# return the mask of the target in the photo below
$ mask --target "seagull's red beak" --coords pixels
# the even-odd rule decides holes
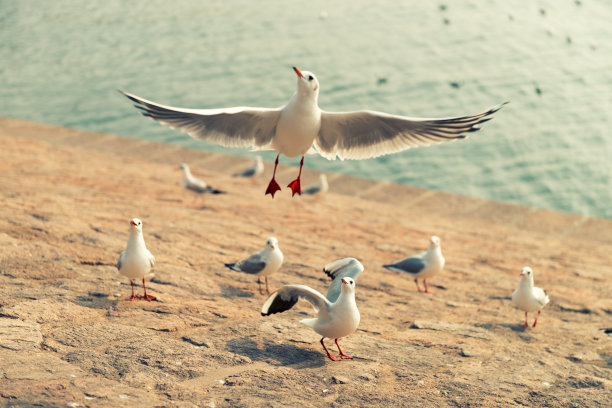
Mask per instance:
[[[520,274],[520,276],[525,276],[525,272],[522,271]]]
[[[293,66],[293,69],[300,78],[303,78],[303,74],[302,73],[297,67]]]
[[[136,224],[132,219],[131,224],[132,226],[136,226]]]
[[[343,277],[341,280],[343,284],[348,284],[348,280],[347,282]]]

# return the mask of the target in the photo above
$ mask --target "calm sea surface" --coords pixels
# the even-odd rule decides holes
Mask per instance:
[[[414,185],[473,196],[577,213],[612,218],[612,4],[606,0],[488,1],[464,0],[429,2],[352,0],[348,1],[160,1],[0,0],[0,115],[176,144],[242,156],[254,156],[246,150],[226,149],[200,142],[144,118],[115,90],[122,89],[164,104],[196,108],[243,106],[281,107],[296,89],[292,65],[315,72],[321,84],[320,107],[334,111],[369,109],[410,116],[441,117],[475,113],[506,100],[511,102],[469,139],[364,161],[328,161],[317,156],[307,156],[306,167]],[[298,159],[282,158],[282,163],[298,165]],[[275,153],[263,155],[271,162]]]

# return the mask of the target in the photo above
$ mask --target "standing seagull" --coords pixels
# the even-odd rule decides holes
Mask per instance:
[[[120,273],[130,279],[132,290],[132,294],[129,300],[138,300],[142,299],[147,301],[156,300],[156,297],[146,294],[145,277],[155,264],[155,259],[151,253],[146,247],[143,236],[141,219],[135,218],[130,221],[130,232],[126,248],[120,255],[118,260],[117,267]],[[136,296],[134,292],[134,280],[142,278],[144,293],[143,297]]]
[[[524,311],[525,313],[525,319],[524,326],[529,328],[528,317],[528,312],[532,312],[539,311],[532,326],[535,327],[542,308],[549,303],[549,298],[544,291],[544,290],[538,287],[534,287],[533,270],[529,267],[524,267],[522,270],[518,288],[512,293],[512,300],[516,307]]]
[[[211,187],[207,183],[200,179],[193,176],[191,172],[189,167],[185,162],[178,167],[183,171],[182,178],[182,186],[187,189],[200,194],[220,194],[224,193],[224,192]]]
[[[322,336],[320,342],[329,358],[334,361],[340,360],[332,355],[324,344],[324,338],[333,338],[337,345],[341,359],[352,359],[353,357],[343,353],[338,344],[338,339],[353,333],[358,327],[360,320],[360,315],[355,300],[355,279],[364,269],[362,264],[354,258],[345,258],[328,264],[324,270],[333,280],[325,297],[319,292],[305,285],[285,285],[271,295],[264,304],[261,312],[262,316],[283,312],[290,309],[301,299],[305,300],[313,306],[317,314],[317,318],[304,319],[300,322],[309,326],[316,332]]]
[[[255,163],[251,166],[243,171],[232,175],[235,177],[247,177],[254,178],[262,174],[264,170],[264,166],[262,157],[258,155],[255,159]]]
[[[440,240],[437,236],[430,237],[430,243],[429,247],[426,251],[411,257],[406,258],[389,265],[384,265],[383,267],[393,271],[407,273],[413,275],[417,288],[418,292],[421,292],[418,282],[418,278],[422,278],[425,288],[424,293],[433,294],[428,289],[426,280],[438,273],[444,268],[445,260],[442,254]]]
[[[250,147],[256,150],[276,149],[277,153],[273,175],[265,194],[273,195],[281,189],[274,178],[280,153],[290,157],[301,156],[298,177],[288,185],[292,190],[292,195],[301,194],[300,178],[305,154],[312,150],[329,159],[365,159],[398,152],[414,147],[430,145],[466,137],[463,133],[479,130],[477,125],[490,119],[490,115],[500,109],[504,104],[496,106],[474,115],[440,119],[426,119],[398,116],[374,111],[334,112],[322,111],[318,105],[319,84],[313,73],[293,67],[297,77],[297,90],[285,106],[277,108],[238,107],[215,109],[185,109],[158,104],[129,93],[121,91],[126,97],[133,101],[142,114],[170,127],[182,130],[195,138],[205,140],[228,147]]]
[[[326,175],[321,173],[319,182],[304,190],[303,194],[313,195],[315,194],[324,193],[328,191],[329,187]]]
[[[269,237],[266,242],[264,249],[252,255],[248,258],[231,264],[225,264],[225,266],[232,270],[259,276],[257,280],[260,294],[262,294],[260,276],[264,276],[266,287],[266,293],[270,294],[268,283],[268,276],[276,272],[281,266],[283,262],[283,254],[279,248],[278,241],[275,237]]]

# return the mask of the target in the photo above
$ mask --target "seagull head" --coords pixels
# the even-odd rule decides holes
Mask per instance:
[[[130,227],[131,231],[136,231],[141,232],[142,230],[142,224],[141,220],[137,218],[133,218],[130,222]]]
[[[298,77],[298,93],[302,93],[311,94],[318,97],[319,84],[317,79],[314,74],[308,71],[302,71],[294,66],[293,69]]]
[[[430,239],[430,248],[439,248],[440,246],[440,238],[436,236],[432,236]]]
[[[354,292],[355,288],[355,282],[353,278],[347,277],[345,277],[341,279],[342,284],[341,289],[344,292]]]
[[[520,274],[521,278],[529,278],[533,279],[533,272],[531,268],[529,267],[524,267],[521,272]]]
[[[274,237],[269,237],[266,242],[265,247],[266,249],[271,250],[275,250],[277,247],[278,249],[278,240]]]

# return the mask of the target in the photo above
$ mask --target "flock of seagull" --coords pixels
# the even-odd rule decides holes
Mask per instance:
[[[290,157],[301,157],[298,177],[287,185],[294,195],[323,193],[329,190],[326,176],[322,174],[319,183],[301,192],[301,175],[305,154],[317,153],[328,159],[365,159],[398,152],[411,148],[465,138],[465,133],[479,131],[479,125],[491,119],[491,115],[503,107],[504,103],[473,115],[436,119],[414,118],[367,110],[350,112],[327,112],[318,107],[319,82],[313,73],[293,67],[297,80],[297,89],[287,104],[279,108],[235,107],[215,109],[188,109],[159,104],[127,92],[119,91],[132,101],[142,114],[172,128],[181,130],[193,137],[229,147],[249,147],[255,150],[277,150],[273,174],[265,193],[273,196],[282,189],[275,178],[280,154]],[[340,259],[326,265],[323,270],[332,279],[326,295],[304,285],[285,285],[270,294],[268,277],[278,271],[284,259],[276,238],[269,237],[262,250],[236,262],[224,264],[229,269],[257,276],[259,292],[263,294],[261,282],[263,276],[268,297],[262,307],[261,314],[265,316],[289,310],[301,299],[311,303],[317,316],[300,321],[322,336],[321,343],[328,357],[334,361],[353,358],[340,349],[338,340],[353,333],[359,325],[360,316],[355,299],[355,281],[365,267],[355,258]],[[120,273],[129,278],[132,286],[131,300],[156,300],[146,293],[145,278],[155,264],[155,259],[145,245],[141,219],[131,219],[130,232],[126,249],[120,255],[117,266]],[[431,294],[426,281],[443,270],[445,264],[439,237],[432,236],[426,251],[384,266],[387,269],[412,276],[419,292]],[[525,312],[525,327],[529,326],[528,313],[538,311],[533,327],[535,327],[542,308],[550,301],[543,290],[534,286],[533,271],[526,267],[522,270],[518,288],[512,294],[512,300],[517,307]],[[193,176],[187,164],[182,164],[183,178],[182,184],[186,189],[202,194],[220,194],[224,193]],[[253,166],[233,176],[242,177],[255,177],[265,170],[260,156]],[[325,338],[334,339],[341,359],[331,355],[324,342]],[[144,294],[141,298],[134,293],[135,279],[142,279]],[[419,285],[419,278],[423,281],[424,291]]]
[[[334,261],[326,265],[323,270],[332,280],[325,296],[316,290],[307,286],[298,284],[285,285],[270,294],[268,277],[280,269],[284,260],[284,256],[275,237],[268,237],[263,249],[240,261],[224,264],[231,270],[257,276],[259,293],[263,294],[260,278],[264,277],[267,299],[262,306],[261,315],[265,316],[290,310],[301,298],[311,304],[315,311],[316,317],[300,321],[322,336],[320,341],[328,357],[332,360],[337,361],[324,344],[324,338],[334,339],[341,359],[351,359],[352,357],[342,352],[337,340],[354,332],[359,325],[360,316],[355,299],[355,283],[357,278],[364,270],[364,266],[356,258],[345,258]],[[145,281],[155,263],[155,259],[144,242],[142,220],[135,218],[130,221],[130,232],[126,248],[119,257],[117,267],[120,273],[130,279],[132,291],[130,300],[156,300],[155,296],[147,295]],[[431,236],[427,250],[383,267],[396,272],[406,274],[414,278],[418,291],[432,295],[427,286],[427,280],[444,270],[445,261],[441,249],[440,239],[436,236]],[[512,300],[517,307],[525,312],[525,327],[529,327],[528,312],[539,311],[532,326],[535,327],[542,308],[549,302],[549,298],[541,288],[534,287],[533,272],[528,266],[522,270],[518,288],[512,293]],[[136,296],[134,290],[135,279],[142,279],[144,293],[142,297]],[[423,279],[424,290],[422,292],[417,279]]]

